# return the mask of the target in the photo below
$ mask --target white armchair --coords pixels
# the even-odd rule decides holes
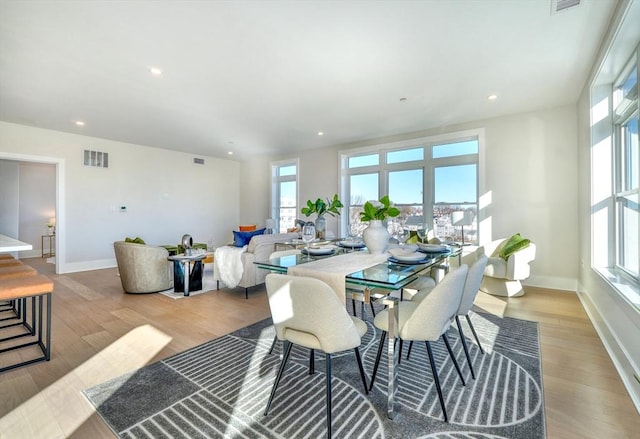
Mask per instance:
[[[535,261],[536,251],[536,247],[534,243],[530,243],[528,247],[522,249],[510,255],[506,260],[500,257],[499,253],[508,238],[495,240],[484,246],[484,254],[488,256],[488,260],[480,290],[493,295],[511,297],[522,296],[524,292],[521,282],[529,277],[530,273],[530,262]]]

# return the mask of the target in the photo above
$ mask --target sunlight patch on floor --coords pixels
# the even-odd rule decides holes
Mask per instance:
[[[83,390],[144,366],[171,341],[171,337],[150,325],[143,325],[132,330],[52,384],[35,397],[31,398],[0,419],[0,438],[43,438],[68,437],[90,417],[95,414],[95,409],[82,394]]]
[[[236,401],[251,400],[254,395],[255,389],[255,383],[248,384],[245,377],[241,390],[236,399]],[[265,356],[265,352],[258,343],[249,364],[260,364],[259,359]],[[234,407],[231,419],[237,417],[242,418],[243,413]],[[264,328],[257,339],[259,340],[268,339],[268,337],[263,337],[264,332],[271,332],[271,328]],[[229,435],[233,435],[236,432],[228,425],[229,430],[227,431]],[[266,399],[264,403],[266,409]],[[224,437],[227,437],[226,433]]]

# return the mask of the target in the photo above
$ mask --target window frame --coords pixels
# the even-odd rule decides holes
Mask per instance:
[[[296,195],[294,209],[298,213],[300,196],[299,191],[299,179],[300,169],[299,158],[293,158],[284,160],[274,161],[270,163],[271,172],[270,217],[276,221],[276,226],[275,230],[279,233],[283,233],[281,229],[280,212],[282,208],[280,188],[280,183],[285,182],[295,182]],[[289,166],[296,166],[296,174],[283,176],[279,175],[279,169]]]
[[[436,167],[461,165],[462,164],[476,164],[476,197],[478,233],[476,241],[480,242],[480,235],[479,226],[482,216],[480,209],[481,179],[483,172],[484,131],[482,128],[411,139],[397,142],[374,144],[358,148],[340,150],[340,167],[341,171],[340,186],[340,193],[347,212],[350,206],[350,175],[379,173],[378,192],[380,196],[388,193],[389,181],[389,172],[422,169],[423,173],[423,199],[422,212],[434,212],[435,187],[434,183]],[[474,140],[478,142],[478,154],[469,154],[433,159],[432,147],[440,145],[465,141]],[[423,160],[416,160],[397,163],[387,163],[387,153],[400,150],[412,149],[420,147],[424,148]],[[374,153],[379,153],[379,165],[353,168],[348,167],[350,157],[368,155]],[[341,232],[348,230],[349,215],[342,215],[340,222]]]
[[[633,282],[640,283],[640,262],[634,267],[630,268],[625,262],[625,248],[629,243],[624,234],[626,226],[622,212],[625,202],[630,196],[640,197],[640,183],[630,189],[627,185],[629,166],[634,166],[628,163],[627,144],[623,129],[631,120],[640,118],[639,84],[637,79],[634,87],[624,97],[620,95],[619,88],[626,83],[635,68],[636,79],[640,70],[640,66],[638,53],[640,46],[635,51],[615,81],[611,90],[612,102],[621,101],[613,109],[613,171],[613,192],[612,196],[614,205],[613,212],[614,219],[611,240],[614,248],[612,257],[614,268],[630,278]],[[637,154],[635,168],[640,170],[640,154]],[[640,255],[640,240],[636,240],[636,255]],[[638,221],[636,235],[640,237],[640,221]],[[640,208],[635,210],[640,217]],[[626,99],[630,94],[632,99]],[[640,143],[640,138],[635,140]]]

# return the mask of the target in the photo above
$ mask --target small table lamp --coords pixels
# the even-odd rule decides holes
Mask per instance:
[[[457,211],[451,212],[451,222],[453,226],[461,226],[462,241],[462,245],[465,246],[464,237],[464,226],[470,226],[473,222],[474,216],[472,211],[468,210],[469,211]]]

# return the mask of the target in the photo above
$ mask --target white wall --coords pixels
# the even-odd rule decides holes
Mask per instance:
[[[572,291],[577,290],[578,262],[577,205],[577,166],[576,109],[574,105],[491,119],[381,139],[370,140],[351,144],[304,151],[294,155],[283,155],[267,159],[261,158],[241,165],[242,182],[241,199],[253,201],[241,204],[242,219],[256,218],[268,211],[270,178],[269,161],[300,157],[300,205],[307,200],[330,196],[338,192],[339,176],[339,151],[364,146],[467,130],[484,128],[485,148],[480,157],[481,169],[480,193],[492,199],[482,215],[488,225],[487,232],[480,238],[484,242],[519,232],[536,242],[538,255],[532,266],[532,274],[527,284]],[[338,234],[337,220],[330,219],[327,228]],[[257,188],[264,188],[260,195]]]
[[[239,223],[239,165],[236,161],[205,157],[205,165],[193,165],[193,155],[155,148],[0,122],[0,158],[57,163],[57,183],[59,190],[57,195],[58,239],[58,272],[66,272],[114,266],[113,242],[128,237],[140,236],[150,244],[177,244],[183,234],[190,233],[196,242],[212,242],[217,246],[228,243],[231,232]],[[109,153],[110,165],[108,169],[85,167],[82,163],[82,152],[85,148]],[[126,214],[119,211],[121,204],[127,207]]]
[[[21,257],[40,257],[42,253],[42,236],[48,233],[46,225],[49,219],[55,216],[56,184],[56,172],[55,165],[38,163],[19,163],[19,240],[33,244],[33,250],[19,253]],[[47,240],[44,247],[49,250]],[[1,181],[6,180],[0,176]]]
[[[579,205],[578,217],[579,221],[580,265],[578,294],[639,412],[640,408],[640,384],[637,380],[640,375],[640,312],[627,302],[613,286],[592,267],[609,265],[611,251],[608,235],[614,218],[612,188],[613,178],[611,174],[613,135],[612,111],[610,99],[611,86],[604,81],[596,87],[591,88],[596,73],[617,70],[602,62],[607,54],[618,53],[608,59],[612,62],[624,63],[637,43],[639,34],[637,25],[640,14],[640,3],[636,0],[633,13],[628,14],[625,22],[623,13],[631,2],[620,2],[599,57],[578,101],[578,125],[579,179],[578,191]],[[625,27],[633,30],[635,37],[621,37],[625,32]],[[638,290],[638,282],[620,286]],[[599,103],[598,110],[592,114],[591,107]],[[626,53],[618,52],[626,48]]]
[[[0,160],[0,233],[15,239],[19,239],[19,217],[18,213],[19,203],[19,165],[17,162]]]

